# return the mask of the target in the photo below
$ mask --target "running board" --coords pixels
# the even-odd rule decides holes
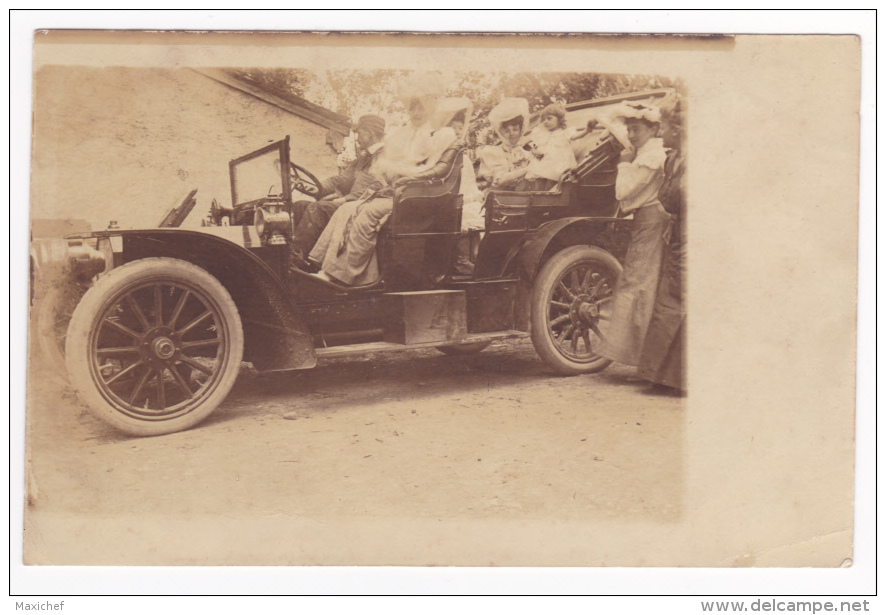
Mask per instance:
[[[507,339],[524,338],[529,336],[528,332],[511,330],[498,332],[471,334],[457,341],[440,341],[409,344],[401,344],[390,342],[374,342],[318,348],[314,349],[318,358],[324,358],[389,351],[399,351],[411,349],[430,348],[441,346],[459,345]]]

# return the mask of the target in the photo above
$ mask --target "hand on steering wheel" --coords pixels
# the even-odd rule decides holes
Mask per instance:
[[[290,162],[290,180],[292,189],[310,197],[315,197],[321,192],[321,182],[311,173],[306,169],[294,163]]]

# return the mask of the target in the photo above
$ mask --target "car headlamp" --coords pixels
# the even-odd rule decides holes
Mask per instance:
[[[268,208],[261,207],[256,210],[255,217],[255,227],[256,231],[266,245],[278,245],[286,243],[291,230],[291,223],[290,214],[286,211],[273,206]]]

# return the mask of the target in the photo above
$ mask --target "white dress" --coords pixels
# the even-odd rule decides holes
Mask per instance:
[[[576,166],[576,162],[569,134],[565,129],[559,129],[552,131],[548,131],[542,126],[537,126],[530,132],[530,138],[537,148],[538,153],[542,154],[542,158],[532,160],[527,171],[526,179],[529,180],[541,178],[555,181],[559,180],[564,172]]]
[[[385,137],[385,147],[378,161],[378,168],[388,182],[392,182],[399,177],[414,173],[421,163],[429,159],[433,145],[433,138],[434,132],[429,122],[417,128],[410,124],[392,130]]]
[[[509,146],[503,143],[498,145],[484,146],[477,149],[477,157],[481,162],[476,176],[486,179],[490,183],[497,180],[499,184],[498,189],[506,190],[513,189],[523,178],[523,174],[517,173],[521,169],[526,168],[532,156],[520,146]],[[513,175],[519,175],[518,179],[513,179]]]
[[[463,158],[460,193],[463,199],[461,231],[485,230],[485,218],[481,212],[485,201],[483,192],[478,189],[473,163],[466,153]]]

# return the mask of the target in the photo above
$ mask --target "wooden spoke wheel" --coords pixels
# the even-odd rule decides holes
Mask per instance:
[[[242,326],[235,304],[223,286],[205,270],[186,262],[169,258],[148,258],[127,264],[100,278],[86,294],[72,315],[66,343],[66,362],[71,383],[96,416],[131,435],[158,435],[187,429],[205,418],[223,401],[237,377],[243,352]]]
[[[612,362],[599,354],[611,312],[611,299],[621,268],[617,260],[607,252],[594,246],[572,246],[556,254],[545,263],[534,282],[531,295],[531,338],[538,354],[551,367],[564,376],[596,372],[604,369]]]

